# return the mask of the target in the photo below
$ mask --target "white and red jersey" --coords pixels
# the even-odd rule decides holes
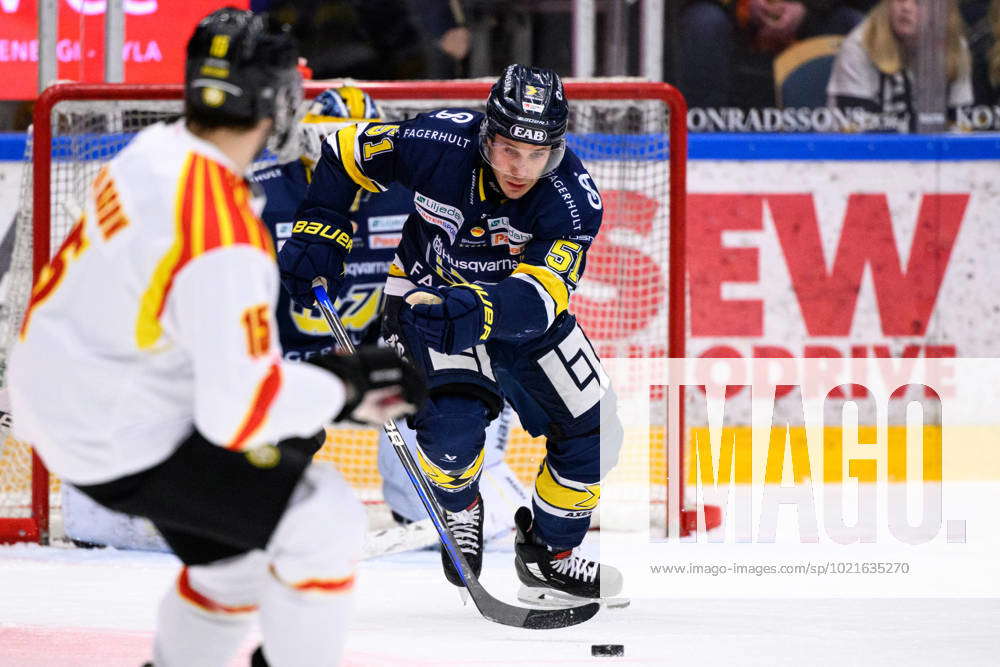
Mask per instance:
[[[341,410],[345,390],[338,378],[312,365],[282,361],[273,314],[280,287],[272,243],[256,212],[248,184],[221,150],[191,134],[180,122],[147,128],[101,170],[90,189],[83,216],[36,281],[8,375],[16,436],[33,444],[49,467],[63,478],[79,484],[98,484],[149,468],[167,458],[193,428],[221,446],[239,450],[288,437],[314,434]]]

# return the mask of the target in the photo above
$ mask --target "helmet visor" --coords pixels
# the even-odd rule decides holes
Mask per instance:
[[[526,180],[536,180],[553,172],[560,164],[565,153],[565,142],[562,138],[552,145],[539,145],[511,139],[499,134],[490,135],[484,125],[480,133],[480,151],[484,161],[498,174],[512,178]]]

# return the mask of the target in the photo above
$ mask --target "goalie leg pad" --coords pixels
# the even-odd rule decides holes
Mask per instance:
[[[418,463],[434,488],[437,498],[444,508],[454,512],[463,510],[473,502],[478,492],[478,481],[485,457],[485,432],[490,420],[490,408],[480,398],[465,394],[440,392],[430,398],[427,405],[411,420],[418,436]]]
[[[379,431],[379,438],[377,464],[382,481],[382,495],[390,510],[407,520],[413,522],[427,518],[427,514],[390,440],[384,431]],[[416,434],[403,422],[397,422],[397,427],[415,461],[416,459]]]

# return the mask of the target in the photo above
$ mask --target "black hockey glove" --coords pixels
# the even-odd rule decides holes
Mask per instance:
[[[313,280],[318,277],[326,279],[330,297],[335,299],[344,281],[345,263],[349,250],[341,244],[321,239],[293,234],[283,245],[277,256],[281,282],[294,301],[303,307],[312,308],[315,298],[312,289]]]
[[[310,358],[309,361],[333,373],[344,382],[347,395],[344,406],[334,421],[349,420],[372,425],[380,425],[388,420],[415,413],[421,408],[427,396],[425,383],[416,368],[399,357],[395,350],[374,346],[359,347],[355,355],[322,355]]]

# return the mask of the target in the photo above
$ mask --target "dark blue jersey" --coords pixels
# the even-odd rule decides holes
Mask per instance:
[[[413,211],[412,195],[399,185],[379,194],[361,191],[354,197],[347,214],[358,227],[353,233],[353,249],[346,266],[345,281],[336,301],[337,310],[354,343],[373,342],[377,332],[384,282],[408,214]],[[311,171],[301,160],[259,170],[252,175],[251,180],[263,187],[267,200],[262,217],[278,249],[290,235],[298,206],[304,197],[312,177]],[[318,308],[303,308],[294,303],[282,288],[278,302],[276,316],[281,344],[286,358],[302,358],[332,349],[333,344],[329,328]]]
[[[568,307],[569,299],[584,271],[588,249],[599,229],[603,212],[600,194],[580,160],[568,149],[559,167],[518,199],[507,199],[479,154],[478,137],[484,114],[460,109],[442,109],[398,123],[364,123],[343,128],[326,140],[315,176],[296,219],[321,222],[349,232],[351,202],[358,186],[371,193],[381,193],[397,182],[412,192],[414,211],[406,222],[393,273],[420,285],[439,286],[476,282],[489,287],[498,320],[493,334],[499,338],[516,339],[545,332]]]

